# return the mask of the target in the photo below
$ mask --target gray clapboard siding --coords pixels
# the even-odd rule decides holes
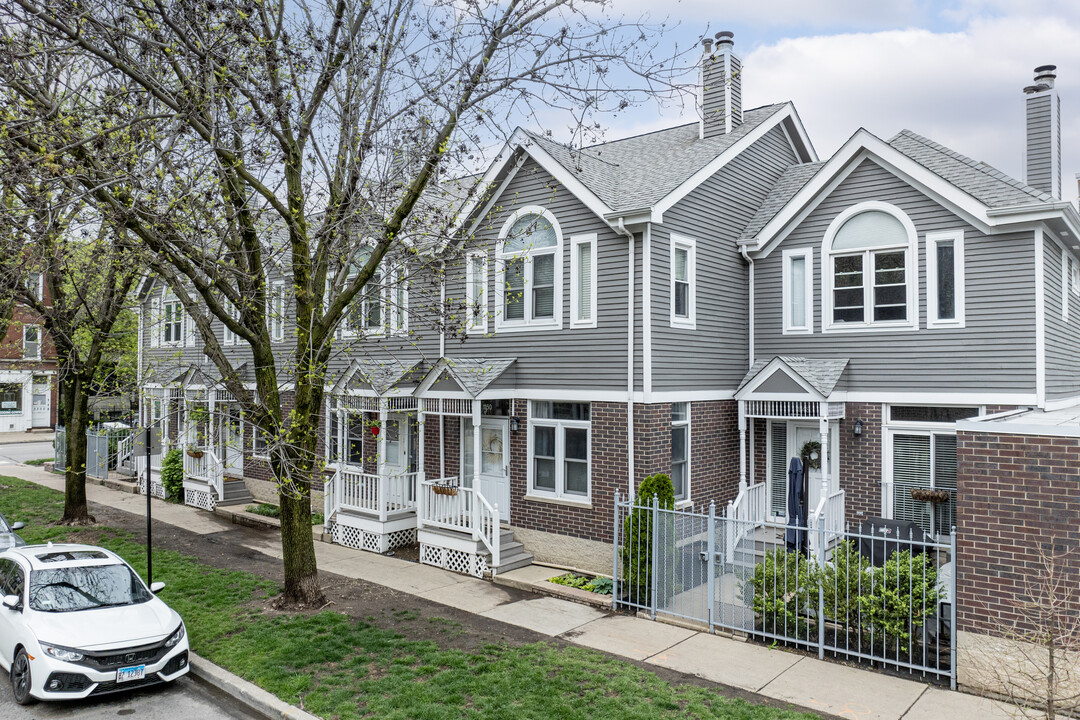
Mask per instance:
[[[735,390],[748,367],[748,271],[735,242],[781,173],[790,165],[799,162],[780,127],[776,127],[664,214],[664,224],[653,229],[651,261],[652,275],[652,343],[653,389],[659,391],[684,390]],[[696,329],[671,328],[671,237],[672,233],[696,239]]]
[[[488,307],[493,314],[501,311],[495,304],[496,273],[494,253],[499,231],[512,213],[523,206],[534,205],[544,207],[554,215],[562,231],[562,329],[495,333],[494,318],[489,318],[488,336],[471,335],[464,343],[447,343],[447,357],[516,358],[518,388],[625,391],[627,382],[627,314],[628,240],[616,233],[534,161],[529,159],[523,165],[497,202],[487,221],[476,232],[466,251],[485,250],[488,255]],[[596,328],[570,328],[570,237],[588,233],[597,234]],[[447,296],[461,298],[464,294],[464,267],[456,273],[448,273]]]
[[[986,237],[942,206],[872,161],[867,159],[827,196],[769,256],[756,261],[755,316],[756,359],[785,355],[850,358],[845,390],[856,392],[1035,392],[1034,238],[1031,231]],[[918,309],[920,330],[822,334],[821,308],[822,241],[829,224],[843,210],[867,198],[892,203],[908,214],[918,231]],[[965,263],[966,321],[964,329],[926,329],[925,233],[962,228],[965,232]],[[814,335],[782,335],[782,249],[813,247],[814,289]]]
[[[1059,246],[1052,242],[1045,242],[1044,274],[1046,347],[1046,396],[1049,401],[1080,395],[1080,297],[1071,291],[1071,281],[1067,272],[1063,275],[1062,269],[1063,255]],[[1062,299],[1068,303],[1068,320],[1063,319]]]

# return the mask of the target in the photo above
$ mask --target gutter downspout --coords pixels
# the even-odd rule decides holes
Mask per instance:
[[[628,263],[628,294],[627,387],[627,440],[628,494],[631,499],[634,495],[634,486],[635,468],[634,457],[635,453],[634,430],[634,360],[635,266],[636,246],[634,234],[625,228],[624,218],[620,216],[614,229],[629,240]]]
[[[754,262],[747,251],[746,246],[740,246],[740,253],[749,266],[749,276],[748,293],[749,297],[748,310],[748,346],[749,350],[748,369],[754,365],[755,359],[755,333],[754,329],[755,305],[755,283]]]

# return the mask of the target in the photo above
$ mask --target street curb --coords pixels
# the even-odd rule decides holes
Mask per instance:
[[[270,693],[214,664],[189,650],[189,666],[192,674],[197,678],[225,693],[244,704],[252,710],[272,720],[322,720],[316,716],[286,703]]]
[[[0,442],[0,446],[44,442],[54,442],[56,436],[52,433],[40,433],[31,432],[27,433],[4,433],[6,437]],[[10,436],[25,434],[25,437],[10,437]]]

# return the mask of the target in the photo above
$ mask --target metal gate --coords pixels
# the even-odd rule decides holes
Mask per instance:
[[[109,431],[88,430],[86,434],[86,476],[101,479],[107,479],[109,470]]]
[[[955,687],[955,575],[952,564],[955,553],[955,531],[945,543],[914,536],[896,537],[827,530],[823,521],[816,528],[792,530],[781,524],[740,520],[717,515],[712,503],[707,513],[661,508],[655,496],[646,506],[616,495],[614,514],[614,596],[617,607],[699,623],[710,632],[722,631],[817,651],[820,658],[828,655],[933,678],[946,679]]]
[[[54,471],[58,472],[62,472],[66,471],[66,430],[62,427],[57,427],[55,431],[54,440]]]

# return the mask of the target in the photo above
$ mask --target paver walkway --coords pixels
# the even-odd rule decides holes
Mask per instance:
[[[639,618],[607,612],[566,600],[543,596],[514,601],[505,589],[494,583],[403,560],[320,542],[315,543],[319,568],[346,577],[365,580],[440,603],[616,655],[668,668],[852,720],[929,720],[942,718],[1002,720],[1016,716],[987,699],[749,643]],[[220,532],[221,522],[206,512],[154,500],[153,518],[198,533]],[[145,498],[95,485],[87,485],[89,501],[137,514],[145,513]],[[6,466],[2,472],[62,491],[63,477],[30,466]],[[506,574],[506,578],[531,582],[562,573],[556,570],[532,565]],[[278,538],[268,535],[265,541],[247,544],[250,549],[281,558]]]

